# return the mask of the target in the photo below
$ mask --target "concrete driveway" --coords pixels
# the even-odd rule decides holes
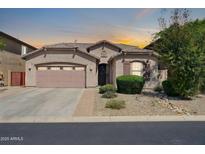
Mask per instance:
[[[71,88],[24,88],[18,87],[14,88],[12,87],[7,90],[0,91],[0,120],[6,121],[7,120],[16,119],[16,121],[20,120],[22,118],[28,118],[28,122],[30,119],[32,123],[37,118],[54,118],[58,117],[65,118],[72,116],[73,113],[77,105],[83,91],[83,89]]]

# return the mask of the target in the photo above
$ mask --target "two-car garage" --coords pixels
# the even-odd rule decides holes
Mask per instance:
[[[86,79],[85,71],[85,67],[83,66],[59,66],[54,65],[56,66],[37,66],[36,69],[37,69],[36,76],[36,86],[39,87],[57,87],[61,88],[63,87],[67,87],[74,88],[72,87],[79,88],[84,88],[85,86],[85,77]]]
[[[25,86],[35,87],[50,88],[80,88],[95,87],[97,84],[97,78],[98,76],[97,67],[96,67],[99,62],[98,58],[84,51],[81,51],[75,48],[64,48],[66,47],[58,48],[55,47],[51,48],[43,48],[27,54],[23,57],[26,61],[26,67]]]

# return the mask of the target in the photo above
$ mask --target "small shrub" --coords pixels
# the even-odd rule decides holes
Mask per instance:
[[[100,87],[99,89],[99,93],[102,94],[103,94],[108,91],[116,92],[116,88],[111,84],[107,84],[105,85]]]
[[[118,96],[114,93],[116,92],[111,91],[107,91],[101,96],[104,98],[113,98]]]
[[[124,75],[117,77],[116,81],[117,83],[118,92],[120,93],[131,94],[140,94],[142,91],[145,81],[143,77],[134,75]]]
[[[121,100],[111,100],[107,102],[105,106],[107,108],[116,109],[120,110],[118,109],[125,108],[125,101]]]
[[[179,94],[177,94],[177,93],[173,87],[172,83],[168,80],[166,80],[162,82],[162,85],[165,93],[169,96],[179,96]]]
[[[163,88],[163,87],[159,85],[155,87],[154,90],[154,91],[158,92],[162,92]]]

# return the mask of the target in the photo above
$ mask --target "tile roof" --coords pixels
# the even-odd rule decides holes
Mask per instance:
[[[93,55],[92,54],[87,52],[87,49],[91,46],[95,45],[97,43],[58,43],[56,44],[46,45],[40,49],[36,50],[38,52],[43,49],[47,48],[54,49],[59,49],[68,48],[73,49],[77,48],[80,51],[86,53],[84,54],[89,54],[89,55],[94,57],[98,59],[100,58]],[[131,54],[140,53],[147,53],[154,52],[153,50],[143,49],[139,48],[136,46],[124,44],[114,43],[110,43],[120,48],[122,52],[120,54],[123,52],[126,53],[133,53]],[[26,57],[30,54],[28,54],[22,57]],[[31,53],[31,54],[35,53],[35,51]],[[103,41],[105,41],[104,39]],[[100,40],[99,42],[101,42]]]
[[[87,51],[87,48],[97,43],[56,43],[58,44],[54,44],[43,46],[46,48],[73,48],[77,47],[79,50],[83,51]],[[141,49],[136,46],[124,44],[120,44],[112,43],[113,44],[116,46],[117,46],[123,50],[124,51],[141,51],[145,49]]]

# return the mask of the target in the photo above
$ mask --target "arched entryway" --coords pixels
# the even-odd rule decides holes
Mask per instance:
[[[98,85],[100,85],[101,86],[106,84],[107,78],[107,70],[108,72],[107,68],[108,70],[107,64],[99,64],[98,67]]]

